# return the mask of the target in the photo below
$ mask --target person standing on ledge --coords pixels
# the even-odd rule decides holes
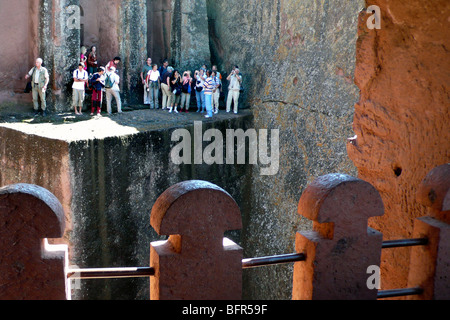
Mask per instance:
[[[242,80],[238,66],[235,66],[231,73],[230,74],[227,78],[229,82],[228,96],[227,99],[226,112],[230,112],[232,101],[234,104],[234,113],[237,114],[238,112],[238,103],[239,99]]]
[[[206,79],[203,84],[204,88],[205,102],[207,115],[206,113],[205,118],[212,118],[213,116],[212,99],[213,91],[215,87],[213,82],[213,78],[211,77],[212,73],[209,69],[206,72]]]
[[[180,113],[184,109],[186,113],[189,111],[192,88],[192,80],[190,71],[185,71],[183,75],[182,84],[181,102],[180,107]]]
[[[213,70],[211,75],[212,79],[213,88],[212,99],[213,113],[216,114],[219,112],[219,103],[220,99],[221,87],[220,73],[216,71]]]
[[[112,60],[105,66],[106,72],[110,72],[112,67],[114,67],[115,71],[118,70],[118,64],[120,63],[121,59],[120,57],[116,57]]]
[[[119,86],[120,80],[120,78],[118,74],[116,74],[116,70],[115,67],[110,67],[110,71],[106,72],[105,81],[106,94],[107,106],[107,112],[110,116],[112,114],[112,110],[111,106],[112,100],[112,95],[115,98],[117,106],[117,110],[119,114],[122,113],[121,105],[120,90]]]
[[[152,69],[152,59],[150,58],[148,58],[145,63],[140,74],[140,76],[144,90],[144,105],[150,105],[150,88],[148,87],[148,83],[146,80],[148,74]]]
[[[73,91],[72,96],[74,110],[76,115],[82,115],[82,110],[85,97],[85,90],[86,84],[89,79],[88,72],[83,68],[85,68],[84,64],[80,62],[78,65],[78,69],[73,72],[73,79],[74,81],[72,87]]]
[[[92,86],[93,88],[92,99],[91,116],[93,116],[95,111],[97,112],[97,116],[101,116],[102,95],[102,91],[105,85],[105,80],[104,76],[105,68],[103,67],[99,67],[98,72],[94,74],[90,81],[91,81]]]
[[[39,97],[41,102],[41,107],[43,116],[46,116],[46,94],[47,86],[49,82],[49,74],[47,69],[42,66],[43,60],[40,58],[38,58],[35,63],[35,67],[32,68],[25,77],[25,79],[31,78],[32,91],[33,103],[36,117],[39,113]]]
[[[91,50],[88,56],[88,73],[90,76],[96,73],[97,73],[98,66],[97,55],[97,51],[96,46],[92,46],[91,49]]]
[[[86,56],[87,50],[85,46],[83,46],[81,47],[80,62],[83,63],[83,69],[87,71],[88,70],[87,65],[87,63],[88,57]]]
[[[170,79],[172,76],[173,68],[169,66],[164,74],[160,74],[161,80],[162,101],[162,109],[165,110],[166,108],[169,109],[172,103],[172,92],[170,89]]]
[[[179,113],[178,112],[177,108],[181,101],[182,85],[182,81],[181,76],[178,70],[174,70],[171,77],[169,78],[169,82],[171,94],[171,105],[169,111],[170,114],[174,110],[175,113]]]
[[[157,71],[158,67],[155,63],[152,69],[147,73],[146,80],[146,87],[148,91],[149,95],[149,99],[150,109],[158,109],[159,107],[159,99],[160,79],[160,75],[158,69]]]
[[[194,76],[196,83],[195,90],[197,105],[197,112],[198,112],[202,113],[206,111],[205,97],[204,88],[204,82],[206,79],[203,69],[199,69],[201,70],[196,70]]]

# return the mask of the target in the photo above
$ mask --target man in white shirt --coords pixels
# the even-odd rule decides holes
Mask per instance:
[[[110,71],[106,72],[105,79],[106,96],[107,104],[107,111],[110,116],[112,114],[111,103],[112,97],[113,95],[116,101],[118,113],[122,113],[121,105],[120,90],[119,85],[120,81],[120,77],[116,72],[115,73],[116,69],[115,67],[110,67]]]
[[[73,79],[74,81],[72,86],[73,92],[73,105],[76,115],[82,115],[82,109],[85,97],[85,87],[87,82],[89,78],[88,74],[86,70],[84,70],[84,64],[79,62],[78,69],[73,72]]]
[[[236,65],[233,70],[227,78],[229,82],[228,96],[227,99],[226,112],[230,112],[231,108],[231,104],[234,103],[234,113],[237,114],[238,112],[238,103],[239,99],[242,80],[242,75],[241,77],[239,69]]]
[[[33,101],[35,113],[37,116],[39,112],[39,99],[40,97],[42,111],[44,116],[46,115],[46,94],[47,86],[49,82],[49,74],[47,69],[42,66],[43,61],[40,57],[36,61],[35,66],[28,73],[25,77],[25,79],[31,78],[32,92]]]
[[[147,82],[146,90],[148,90],[149,94],[149,99],[150,109],[158,109],[159,105],[159,100],[160,78],[160,74],[158,70],[158,66],[155,64],[152,65],[152,70],[149,71],[146,78],[146,84]]]

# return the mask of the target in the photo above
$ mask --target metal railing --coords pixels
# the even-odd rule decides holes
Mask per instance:
[[[146,267],[142,267],[138,268],[110,268],[88,269],[69,269],[67,273],[67,277],[74,280],[85,279],[104,279],[127,278],[132,278],[147,277],[154,276],[155,272],[154,268]]]
[[[288,263],[295,262],[303,261],[306,259],[306,255],[302,253],[297,253],[295,254],[289,254],[272,256],[256,258],[245,259],[242,261],[242,265],[243,269],[246,269],[259,267],[273,265]]]
[[[428,239],[426,238],[419,238],[417,239],[408,239],[396,240],[384,241],[382,244],[382,249],[394,248],[403,247],[417,246],[426,245],[428,244]]]
[[[72,269],[68,270],[67,277],[71,279],[103,279],[126,278],[133,278],[154,276],[155,272],[154,268],[148,267],[143,267],[139,268],[110,268],[88,269]],[[246,259],[242,260],[242,268],[245,269],[280,264],[302,261],[306,259],[305,255],[300,253],[301,254],[289,254],[263,257]]]
[[[66,277],[73,280],[102,279],[130,278],[149,277],[156,275],[153,267],[139,267],[137,268],[111,268],[89,269],[69,269]],[[306,255],[302,253],[295,253],[291,254],[287,254],[245,259],[242,260],[242,268],[247,269],[275,265],[305,261]],[[382,245],[382,249],[416,246],[427,245],[429,240],[425,238],[419,238],[417,239],[407,239],[383,241]],[[378,290],[377,299],[380,299],[413,295],[419,295],[423,293],[423,289],[419,288],[408,288],[404,289]]]
[[[405,288],[407,289],[402,289],[382,290],[378,291],[377,298],[377,299],[381,299],[388,298],[404,296],[415,295],[419,295],[423,293],[423,289],[419,288]]]
[[[383,241],[382,245],[382,249],[398,248],[403,247],[419,246],[428,244],[428,238],[418,238],[416,239],[407,239],[395,240]],[[382,299],[396,297],[414,295],[419,295],[423,293],[423,289],[419,288],[406,288],[403,289],[379,290],[377,294],[377,299]]]

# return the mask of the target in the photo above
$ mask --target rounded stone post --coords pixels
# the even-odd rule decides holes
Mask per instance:
[[[420,185],[417,193],[419,202],[428,208],[429,216],[419,218],[415,220],[413,235],[414,238],[427,238],[429,243],[425,246],[416,246],[411,249],[411,253],[408,283],[408,287],[420,287],[424,290],[423,294],[409,297],[409,299],[442,300],[450,300],[450,164],[445,164],[434,169],[430,172]]]
[[[187,181],[173,186],[164,192],[156,202],[151,213],[151,225],[158,234],[171,236],[167,241],[153,242],[151,245],[150,266],[155,269],[155,276],[150,279],[150,287],[151,300],[233,300],[242,298],[242,249],[229,239],[224,238],[224,232],[230,230],[237,230],[242,228],[240,209],[232,197],[222,189],[210,183],[202,181]]]
[[[0,300],[61,300],[70,299],[70,287],[66,278],[67,254],[67,246],[63,245],[51,246],[47,244],[47,238],[62,238],[65,229],[64,214],[62,206],[56,197],[45,189],[34,185],[19,184],[0,188]]]
[[[372,185],[359,179],[340,174],[330,174],[319,178],[307,187],[300,200],[298,208],[299,214],[313,221],[313,231],[299,232],[296,236],[296,252],[306,254],[306,261],[294,263],[293,300],[315,300],[338,299],[344,300],[361,299],[376,299],[377,290],[368,288],[367,281],[371,274],[367,274],[369,267],[380,265],[382,241],[382,234],[372,229],[367,227],[368,218],[383,215],[384,208],[380,195]]]

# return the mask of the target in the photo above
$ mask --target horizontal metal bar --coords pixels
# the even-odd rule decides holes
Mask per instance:
[[[383,241],[382,245],[382,249],[390,248],[405,247],[414,246],[427,245],[428,243],[428,239],[426,238],[419,238],[417,239],[407,239],[397,240]]]
[[[100,279],[123,278],[149,277],[154,275],[156,271],[152,268],[110,268],[108,269],[75,269],[69,270],[67,277],[71,279]],[[307,258],[304,253],[295,253],[293,254],[288,254],[255,258],[251,258],[242,260],[242,268],[246,269],[272,265],[303,261]],[[428,245],[428,239],[424,238],[417,239],[408,239],[384,241],[382,244],[382,249],[391,248],[424,245]]]
[[[68,270],[67,277],[71,279],[101,279],[124,278],[130,278],[147,277],[154,276],[155,272],[154,268],[145,267],[143,268],[115,268],[93,269],[72,269]]]
[[[246,259],[242,260],[242,265],[243,269],[253,268],[258,267],[273,265],[293,262],[304,261],[306,258],[305,254],[301,253],[296,253],[294,254],[289,254],[273,256]]]
[[[116,268],[82,269],[72,269],[68,270],[67,277],[71,279],[102,279],[125,278],[147,277],[154,276],[155,272],[154,268],[149,268],[146,267],[142,268]],[[246,259],[242,260],[242,265],[243,269],[259,267],[280,264],[301,261],[305,261],[305,255],[301,253],[299,254],[290,254]]]
[[[378,299],[388,298],[395,297],[404,296],[415,295],[419,295],[423,293],[423,289],[419,288],[408,288],[404,289],[400,289],[386,290],[378,291],[377,298]]]

